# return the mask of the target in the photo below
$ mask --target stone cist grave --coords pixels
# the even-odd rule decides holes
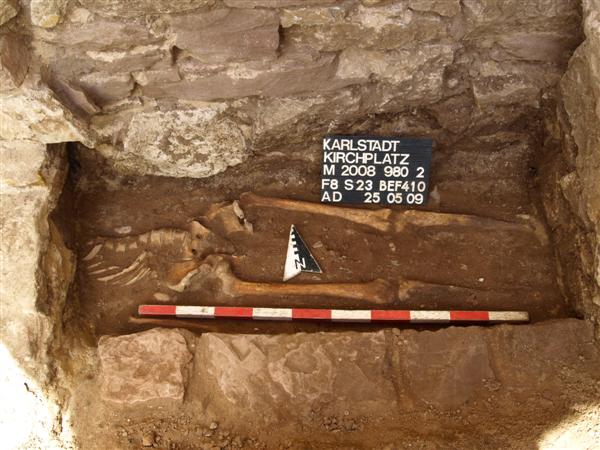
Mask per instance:
[[[594,448],[600,432],[599,264],[600,182],[600,24],[599,0],[462,0],[188,0],[180,2],[80,0],[15,2],[0,0],[0,62],[1,334],[0,421],[4,448],[406,448]],[[386,136],[434,141],[425,195],[415,176],[411,201],[388,194],[401,184],[384,183],[385,202],[371,195],[369,207],[350,171],[352,198],[340,206],[335,196],[323,197],[342,176],[322,184],[323,164],[347,164],[337,154],[324,155],[325,136]],[[506,311],[527,311],[531,323],[475,326],[288,321],[190,320],[136,315],[140,304],[226,307]],[[318,264],[282,283],[292,224]],[[363,185],[381,180],[365,171]]]

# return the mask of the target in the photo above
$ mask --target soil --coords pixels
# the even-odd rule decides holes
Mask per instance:
[[[399,294],[386,307],[426,309],[527,310],[534,322],[573,316],[558,286],[552,246],[537,233],[459,226],[427,227],[408,226],[402,233],[382,233],[354,223],[326,216],[287,212],[250,206],[241,201],[241,205],[254,231],[226,236],[236,250],[228,258],[236,277],[250,282],[281,282],[290,225],[294,223],[324,271],[322,275],[302,273],[290,283],[363,282],[384,278],[397,293],[406,279],[428,283],[427,290]],[[97,372],[80,372],[72,419],[83,449],[117,448],[206,449],[267,448],[484,448],[531,448],[549,424],[557,424],[577,399],[592,397],[599,386],[582,382],[571,393],[573,400],[554,406],[540,395],[519,407],[529,424],[538,423],[529,437],[517,419],[507,420],[514,410],[512,395],[466,406],[466,411],[426,408],[410,412],[396,411],[386,419],[386,411],[374,410],[365,416],[350,410],[311,410],[299,423],[283,425],[275,433],[205,413],[206,399],[188,395],[184,407],[114,409],[97,401]],[[259,157],[214,178],[203,180],[117,176],[104,169],[95,156],[81,151],[72,151],[71,173],[54,218],[80,262],[96,238],[123,238],[123,228],[130,237],[163,227],[186,229],[190,221],[204,216],[213,204],[237,200],[246,191],[272,197],[319,202],[319,168],[313,159],[286,159],[284,155]],[[153,296],[157,290],[170,297],[166,303],[200,305],[233,304],[212,287],[202,287],[190,292],[161,291],[152,280],[132,286],[117,286],[95,280],[80,263],[71,295],[68,327],[94,347],[99,336],[132,333],[156,326],[153,321],[141,321],[135,317],[138,304],[159,303]],[[438,193],[444,201],[431,201],[426,210],[466,214],[514,222],[525,213],[543,223],[535,196],[522,197],[522,191],[534,192],[535,174],[525,171],[517,177],[518,191],[499,189],[499,197],[511,199],[492,208],[476,191],[471,195],[446,194],[442,187]],[[173,320],[160,325],[184,327],[199,335],[205,332],[264,334],[334,331],[368,332],[385,328],[374,324],[333,324],[304,322],[202,321]],[[360,301],[326,298],[264,296],[258,298],[235,298],[234,305],[332,307],[364,308]],[[499,404],[505,417],[497,435],[481,433],[486,421],[494,422]],[[480,435],[466,437],[471,423],[477,425]],[[411,326],[403,328],[432,331],[437,327]],[[432,186],[443,186],[444,179],[433,180]],[[126,266],[117,256],[110,264]],[[554,400],[560,393],[547,393]],[[220,228],[213,232],[225,236]],[[79,370],[75,361],[71,370]]]
[[[323,270],[323,274],[302,273],[289,283],[360,282],[384,279],[398,295],[382,308],[424,309],[527,310],[533,321],[572,316],[557,284],[552,247],[529,232],[462,226],[424,227],[408,226],[400,233],[383,233],[342,219],[245,205],[243,200],[241,205],[254,231],[226,236],[236,249],[229,259],[235,276],[251,282],[281,282],[290,225],[295,224]],[[282,161],[280,156],[260,158],[211,179],[202,180],[153,177],[126,178],[98,172],[99,162],[88,161],[89,155],[76,153],[72,157],[79,170],[73,172],[56,217],[76,217],[77,221],[71,224],[71,246],[82,259],[90,249],[90,243],[99,237],[120,238],[123,228],[131,236],[166,227],[186,229],[191,220],[204,216],[212,204],[235,201],[246,191],[268,196],[318,202],[319,167],[306,161]],[[77,271],[77,296],[80,303],[78,318],[95,335],[129,333],[144,327],[130,322],[140,304],[158,303],[152,295],[159,290],[170,299],[168,303],[196,305],[231,305],[233,299],[221,297],[211,286],[180,293],[159,288],[149,281],[131,286],[117,286],[99,281],[82,269]],[[202,324],[207,329],[229,332],[291,333],[299,331],[342,330],[374,330],[378,325],[339,325],[327,324],[222,321]],[[287,307],[366,307],[362,301],[328,298],[262,296],[234,299],[235,305]],[[499,204],[498,211],[488,208],[483,215],[481,200],[474,197],[472,202],[453,206],[451,200],[426,208],[435,211],[465,213],[485,218],[506,218],[509,211]],[[514,221],[520,215],[538,216],[535,201],[512,207]],[[427,288],[404,292],[401,285],[407,280],[427,283]],[[114,266],[127,267],[118,256],[109,263]],[[521,183],[526,185],[533,180],[522,177]],[[215,233],[223,235],[223,230],[213,229]]]

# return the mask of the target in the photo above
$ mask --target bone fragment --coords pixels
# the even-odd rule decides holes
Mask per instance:
[[[449,213],[441,213],[429,211],[417,210],[406,210],[402,211],[396,211],[392,216],[392,221],[394,225],[394,231],[397,233],[401,232],[408,224],[417,227],[430,227],[459,226],[470,227],[480,229],[489,229],[495,231],[507,230],[512,231],[517,230],[524,231],[530,231],[529,227],[525,226],[521,223],[516,223],[473,215]]]
[[[91,250],[83,259],[83,261],[88,261],[92,259],[99,253],[103,246],[102,244],[96,244]]]
[[[253,230],[253,226],[245,217],[245,215],[238,201],[235,201],[231,203],[219,203],[211,206],[211,207],[202,219],[212,227],[221,228],[226,235],[239,232],[247,232],[251,233]]]

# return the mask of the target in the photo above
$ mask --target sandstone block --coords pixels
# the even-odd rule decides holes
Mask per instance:
[[[432,12],[447,17],[452,17],[458,14],[461,11],[460,0],[409,0],[408,5],[410,9],[423,12]]]
[[[6,33],[0,37],[0,90],[5,91],[17,88],[22,84],[29,69],[29,53],[24,36],[18,35],[14,33]]]
[[[134,86],[134,80],[130,72],[118,73],[100,72],[93,72],[88,74],[84,75],[79,78],[78,83],[87,96],[93,100],[93,102],[101,107],[128,97]]]
[[[280,23],[283,28],[288,28],[294,25],[314,26],[317,25],[329,25],[343,22],[348,10],[347,5],[343,4],[341,5],[333,5],[329,7],[313,7],[285,8],[280,11]]]
[[[204,334],[198,340],[196,357],[202,361],[197,377],[205,381],[206,386],[214,387],[213,400],[225,413],[251,411],[254,416],[269,421],[287,421],[304,420],[310,409],[329,408],[336,410],[350,409],[356,415],[380,409],[393,407],[394,388],[390,380],[386,379],[385,348],[384,333],[367,334],[351,333],[323,333],[267,336],[263,335],[242,335]]]
[[[63,104],[58,101],[51,91],[47,88],[33,90],[21,88],[19,92],[4,96],[2,100],[2,108],[0,108],[0,138],[10,141],[31,140],[46,143],[58,143],[72,141],[79,141],[93,147],[93,141],[88,132],[85,123],[75,117]]]
[[[557,68],[545,67],[529,63],[516,63],[498,62],[489,60],[474,64],[472,71],[473,81],[473,94],[478,105],[482,108],[512,104],[526,105],[537,108],[540,102],[542,89],[551,86],[559,81],[560,73]]]
[[[183,110],[161,111],[141,113],[134,115],[124,139],[124,151],[115,151],[109,155],[119,169],[132,173],[161,175],[165,176],[202,178],[222,172],[228,167],[239,164],[249,156],[249,152],[244,133],[238,124],[221,115],[221,108],[217,105],[212,105],[202,108]]]
[[[48,379],[49,347],[53,345],[55,320],[61,320],[55,316],[55,312],[61,311],[66,295],[66,290],[55,297],[48,287],[58,280],[63,271],[51,264],[47,268],[43,264],[49,249],[55,244],[51,244],[48,215],[56,203],[66,172],[64,146],[52,146],[47,152],[45,146],[35,142],[3,142],[0,152],[0,205],[0,261],[0,301],[2,305],[2,317],[11,320],[0,320],[0,340],[3,351],[8,351],[21,367],[42,386]],[[68,284],[72,278],[60,281]]]
[[[0,141],[0,186],[6,189],[22,187],[33,185],[43,186],[44,183],[42,175],[42,171],[47,160],[46,145],[37,142],[25,141]]]
[[[125,51],[149,45],[155,44],[161,40],[151,33],[151,28],[139,20],[120,21],[113,18],[106,18],[88,13],[76,16],[74,20],[65,21],[53,30],[33,29],[34,35],[39,41],[64,47],[63,51],[76,50],[79,55],[88,50],[103,51]],[[55,56],[61,57],[61,53]]]
[[[187,79],[177,83],[168,83],[150,84],[144,87],[143,91],[145,95],[152,97],[173,97],[197,100],[210,101],[258,95],[273,97],[292,95],[307,92],[322,92],[352,84],[356,81],[339,79],[334,78],[336,61],[334,55],[324,55],[316,57],[306,54],[296,54],[286,55],[271,62],[253,62],[241,64],[231,64],[224,70],[215,74],[186,74]]]
[[[484,383],[494,382],[496,378],[492,367],[488,348],[482,337],[485,332],[479,328],[476,333],[454,328],[432,333],[428,332],[418,333],[407,332],[400,341],[397,348],[399,359],[399,371],[402,375],[402,384],[403,395],[399,398],[405,407],[410,407],[412,402],[430,404],[439,409],[449,409],[461,406],[484,392]]]
[[[211,6],[215,3],[215,0],[180,0],[175,2],[167,0],[135,0],[125,2],[117,0],[81,0],[80,3],[89,10],[102,15],[118,17],[132,17],[156,14],[167,14],[178,13],[200,8]]]
[[[17,0],[0,0],[0,25],[2,25],[11,19],[15,17],[18,13],[20,8],[19,4]]]
[[[556,21],[550,21],[547,19],[560,19],[568,22],[570,18],[574,18],[578,16],[576,0],[567,0],[559,2],[551,0],[540,0],[533,2],[523,2],[513,1],[499,2],[495,0],[464,0],[463,3],[465,12],[469,18],[480,25],[485,24],[497,23],[505,28],[512,27],[524,21],[537,21],[545,27],[557,25]]]
[[[534,61],[553,62],[559,64],[563,64],[567,62],[578,42],[577,37],[571,34],[561,33],[539,32],[528,31],[510,33],[499,35],[496,41],[499,45],[513,57],[530,61]]]
[[[562,376],[582,376],[586,373],[592,373],[600,368],[598,352],[593,343],[593,332],[591,324],[576,320],[562,320],[531,326],[515,326],[505,325],[488,329],[479,327],[459,328],[449,328],[433,332],[408,330],[398,334],[392,358],[395,375],[399,377],[397,381],[399,404],[404,410],[422,408],[431,405],[440,410],[450,410],[467,406],[475,402],[490,401],[492,396],[500,398],[499,403],[509,410],[514,404],[547,392],[560,393],[564,387]],[[571,372],[561,374],[555,367],[568,367]]]
[[[286,36],[290,43],[299,46],[306,46],[321,51],[338,51],[348,48],[362,48],[382,50],[399,49],[416,42],[427,43],[446,38],[449,34],[447,28],[448,24],[441,17],[417,14],[409,9],[406,2],[394,3],[367,7],[360,5],[353,10],[344,20],[323,25],[307,26],[300,24],[287,29]]]
[[[130,405],[158,400],[169,400],[179,402],[183,400],[187,378],[188,366],[192,359],[192,355],[188,349],[184,336],[177,330],[158,328],[135,334],[112,337],[102,336],[99,342],[98,349],[101,366],[101,395],[104,400],[124,405]]]
[[[343,79],[366,81],[372,77],[376,80],[392,84],[401,89],[406,100],[417,99],[424,101],[434,101],[440,99],[442,94],[444,68],[452,63],[454,52],[451,45],[424,45],[416,49],[409,49],[386,52],[358,49],[349,49],[342,52],[337,69],[336,77]]]
[[[252,8],[263,7],[276,8],[292,6],[320,5],[334,3],[339,0],[224,0],[225,4],[230,7],[243,8]]]
[[[66,0],[31,0],[30,4],[31,12],[31,21],[33,25],[44,28],[53,28],[61,21],[64,14],[65,14],[68,1]]]
[[[279,35],[278,31],[279,21],[277,14],[273,11],[263,10],[244,11],[236,9],[217,9],[206,13],[175,16],[171,19],[171,28],[178,48],[187,50],[197,58],[205,62],[221,63],[234,60],[248,60],[266,58],[274,58],[279,44]]]

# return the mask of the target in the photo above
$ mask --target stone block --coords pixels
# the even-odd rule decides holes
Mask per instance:
[[[409,0],[408,4],[409,8],[415,11],[435,13],[447,17],[454,17],[461,11],[460,0]]]
[[[349,49],[342,51],[336,73],[337,78],[365,82],[372,78],[376,81],[380,81],[394,85],[401,89],[406,100],[417,99],[431,102],[442,98],[443,77],[445,68],[452,63],[454,53],[452,45],[423,45],[416,48],[399,50],[387,52],[359,49]]]
[[[0,25],[2,25],[16,16],[20,10],[20,6],[18,0],[0,0]]]
[[[360,48],[381,50],[400,49],[412,45],[416,42],[423,44],[441,40],[449,36],[448,23],[440,16],[418,14],[409,9],[406,2],[398,2],[389,4],[367,7],[360,5],[353,9],[343,21],[336,21],[330,24],[320,24],[313,26],[300,24],[286,29],[285,37],[288,43],[298,46],[306,46],[319,51],[338,51],[349,48]]]
[[[66,11],[68,0],[31,0],[30,4],[31,16],[31,21],[33,25],[44,28],[52,28],[60,23]]]
[[[233,410],[238,414],[251,413],[254,419],[283,423],[306,420],[311,409],[351,410],[354,415],[367,414],[392,408],[394,404],[394,388],[390,379],[386,377],[385,346],[384,332],[374,333],[326,333],[283,335],[244,335],[204,334],[198,340],[196,358],[203,363],[199,365],[198,380],[204,380],[205,388],[214,389],[210,396],[217,407],[229,416]]]
[[[38,89],[22,88],[17,92],[3,97],[0,112],[0,138],[8,141],[31,140],[43,143],[57,143],[73,141],[79,141],[89,146],[93,146],[93,141],[84,122],[75,117],[71,111],[62,104],[48,88]]]
[[[44,183],[42,172],[47,159],[46,150],[46,145],[37,142],[25,141],[0,141],[0,186],[5,189],[24,187],[32,185],[37,185],[42,186]]]
[[[113,337],[104,336],[99,339],[98,350],[101,366],[101,396],[103,400],[124,405],[134,405],[140,403],[156,401],[169,401],[182,402],[184,396],[188,373],[188,366],[193,358],[188,348],[185,338],[179,330],[155,328],[144,332]]]
[[[29,67],[29,51],[27,47],[26,41],[24,36],[13,33],[6,33],[0,37],[0,91],[6,91],[11,90],[20,86],[23,82],[27,74]]]
[[[279,44],[279,19],[276,12],[267,10],[256,10],[246,11],[235,9],[217,9],[204,13],[175,16],[170,19],[172,32],[175,37],[175,44],[178,48],[187,50],[198,59],[204,62],[222,63],[235,60],[252,60],[266,58],[274,58]]]
[[[124,138],[123,151],[115,150],[113,154],[106,154],[106,150],[113,151],[111,147],[98,149],[114,160],[113,164],[123,171],[138,174],[150,174],[177,177],[193,177],[200,178],[210,176],[224,171],[227,167],[236,165],[244,161],[249,155],[249,151],[244,133],[238,124],[221,115],[222,105],[211,105],[203,108],[174,110],[166,112],[157,111],[135,114]]]
[[[321,92],[346,86],[355,83],[355,80],[346,80],[334,77],[336,66],[336,59],[334,55],[323,55],[315,57],[309,54],[299,53],[285,55],[274,61],[264,62],[255,61],[248,63],[229,65],[225,70],[212,74],[183,74],[187,79],[174,83],[165,83],[149,84],[143,88],[144,95],[152,97],[170,97],[195,100],[210,101],[260,95],[268,97],[279,97],[311,92]]]
[[[314,26],[317,25],[329,25],[338,23],[342,23],[347,14],[349,8],[346,3],[339,5],[334,5],[327,7],[307,7],[285,8],[280,11],[280,23],[283,28],[288,28],[294,25]]]
[[[277,8],[293,6],[321,5],[334,3],[340,0],[224,0],[225,4],[230,7],[241,8]]]
[[[117,0],[81,0],[80,3],[89,10],[101,15],[117,17],[132,17],[159,14],[168,14],[179,13],[200,8],[212,6],[216,0],[179,0],[175,2],[168,0],[135,0],[126,2]]]

